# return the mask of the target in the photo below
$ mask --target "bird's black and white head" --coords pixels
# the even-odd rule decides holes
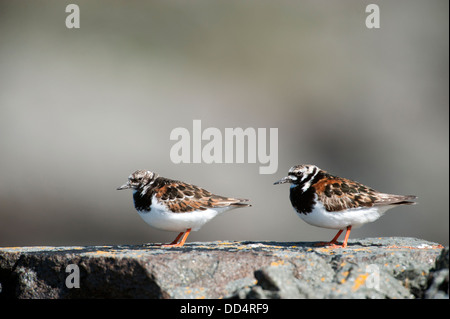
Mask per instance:
[[[159,175],[155,173],[147,170],[137,170],[128,177],[128,181],[123,185],[117,188],[117,190],[129,189],[138,190],[142,189],[147,186],[149,186],[155,181],[158,176]]]
[[[291,187],[302,186],[303,191],[310,187],[313,178],[322,170],[315,165],[305,164],[303,165],[297,165],[290,168],[287,176],[278,181],[274,183],[274,185],[288,183],[292,183]]]

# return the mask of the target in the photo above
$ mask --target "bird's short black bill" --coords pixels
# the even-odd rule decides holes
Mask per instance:
[[[125,184],[117,188],[117,190],[119,190],[128,189],[132,187],[128,184],[130,183],[125,183]]]
[[[290,183],[294,180],[290,177],[292,176],[287,176],[285,177],[280,180],[275,182],[274,185],[282,184],[286,183]]]

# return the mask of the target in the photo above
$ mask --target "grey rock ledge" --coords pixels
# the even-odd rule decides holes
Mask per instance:
[[[227,242],[223,241],[188,243],[182,248],[162,248],[156,245],[84,246],[58,247],[14,247],[0,248],[0,298],[403,298],[448,298],[449,250],[436,243],[413,238],[371,238],[350,240],[347,249],[333,249],[315,246],[313,242],[283,242],[261,241]],[[71,273],[65,270],[70,263],[78,266],[80,288],[68,288],[65,281]]]

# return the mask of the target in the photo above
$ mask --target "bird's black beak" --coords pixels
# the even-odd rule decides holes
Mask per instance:
[[[120,190],[132,188],[131,187],[129,183],[130,182],[128,182],[123,185],[117,188],[117,190]]]
[[[291,183],[293,182],[293,178],[292,180],[291,176],[287,176],[285,177],[280,180],[275,182],[274,185],[282,184],[287,183]]]

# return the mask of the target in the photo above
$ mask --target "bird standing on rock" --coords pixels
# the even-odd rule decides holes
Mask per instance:
[[[320,243],[320,245],[329,245],[333,247],[346,247],[351,229],[376,220],[382,216],[387,210],[400,205],[412,205],[417,203],[411,201],[417,196],[409,195],[397,195],[382,193],[360,183],[344,178],[332,175],[314,165],[298,165],[290,168],[288,175],[274,184],[290,183],[290,201],[297,215],[306,222],[314,226],[340,230],[330,242]],[[343,245],[336,245],[337,240],[345,228],[346,232]]]
[[[135,207],[142,219],[151,226],[157,229],[168,231],[179,232],[179,234],[173,242],[162,246],[167,247],[179,247],[183,246],[191,230],[197,231],[205,224],[219,214],[232,209],[252,206],[247,203],[248,199],[238,199],[216,195],[202,188],[186,183],[162,177],[155,173],[147,170],[137,170],[129,176],[127,183],[117,188],[117,190],[132,189],[134,202]]]

